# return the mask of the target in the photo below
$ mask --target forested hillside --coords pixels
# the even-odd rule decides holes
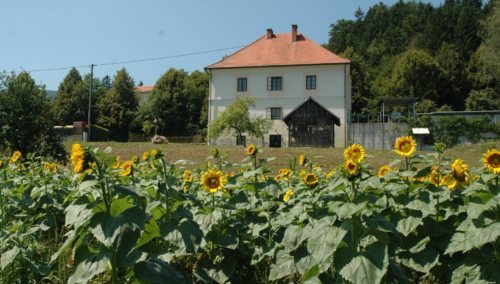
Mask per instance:
[[[329,40],[325,47],[351,60],[353,108],[354,114],[367,114],[376,115],[379,110],[377,106],[380,97],[418,97],[417,112],[424,112],[443,110],[480,110],[500,108],[500,1],[496,0],[487,2],[476,0],[447,0],[439,8],[427,3],[401,1],[391,6],[380,3],[373,6],[366,12],[357,9],[354,20],[342,19],[331,25]]]

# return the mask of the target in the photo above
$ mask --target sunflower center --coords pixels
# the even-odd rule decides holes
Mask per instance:
[[[495,153],[489,157],[488,158],[488,163],[491,167],[496,168],[500,167],[500,155]]]
[[[312,175],[308,175],[306,178],[307,182],[315,182],[315,177]]]
[[[356,169],[356,165],[351,163],[352,164],[348,164],[348,169],[352,171]]]
[[[400,147],[401,152],[405,152],[406,153],[410,151],[411,149],[411,143],[407,141],[406,141],[402,142],[402,143]]]
[[[359,160],[360,156],[361,158],[361,153],[359,151],[355,150],[353,151],[351,156],[353,160]]]
[[[219,187],[219,179],[216,177],[210,177],[208,180],[208,186],[211,188],[215,188]]]

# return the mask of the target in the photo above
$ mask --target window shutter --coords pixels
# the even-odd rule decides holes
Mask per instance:
[[[271,85],[272,77],[267,77],[267,90],[270,91],[271,89]]]
[[[269,119],[271,118],[271,108],[266,108],[266,118]]]

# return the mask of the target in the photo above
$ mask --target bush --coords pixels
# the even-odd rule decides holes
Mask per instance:
[[[492,132],[498,137],[500,134],[500,125],[494,123],[489,116],[482,116],[468,119],[462,116],[443,116],[433,120],[431,116],[418,116],[407,119],[407,121],[411,127],[428,127],[431,133],[430,138],[426,139],[426,143],[431,144],[435,142],[442,142],[450,147],[460,143],[460,138],[465,138],[472,143],[476,143],[483,139],[482,134]]]

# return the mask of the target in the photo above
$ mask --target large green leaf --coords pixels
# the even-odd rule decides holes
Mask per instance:
[[[380,269],[365,256],[363,255],[358,255],[352,259],[350,263],[349,263],[340,270],[340,275],[346,280],[352,283],[380,283],[385,273],[384,269]]]
[[[139,239],[136,244],[136,247],[140,247],[148,243],[155,238],[157,238],[161,236],[160,231],[160,229],[157,222],[152,217],[145,225],[141,235]]]
[[[16,246],[11,249],[7,251],[1,253],[0,266],[1,270],[4,270],[8,265],[14,261],[18,254],[19,254],[20,250],[17,246]]]
[[[96,254],[91,254],[87,252],[85,255],[85,259],[79,262],[76,267],[73,273],[69,278],[67,283],[88,283],[93,277],[102,273],[106,271],[107,265],[110,259],[107,251],[102,250]],[[75,262],[77,258],[83,258],[81,257],[75,257]]]
[[[320,269],[318,265],[316,264],[304,273],[301,278],[301,281],[304,282],[311,281],[308,283],[314,283],[316,282],[314,278],[317,278],[320,272]]]
[[[216,209],[216,210],[207,214],[203,213],[195,215],[194,219],[199,225],[202,230],[205,234],[209,231],[211,230],[212,226],[218,223],[222,218],[222,213],[221,211]]]
[[[159,259],[154,258],[139,262],[134,265],[134,274],[136,279],[140,281],[140,283],[154,284],[169,283],[188,283],[183,278],[181,274],[175,270],[172,266],[165,262]]]
[[[407,236],[415,230],[418,226],[423,224],[422,220],[418,218],[411,216],[408,217],[400,220],[399,220],[396,227],[398,231],[406,237]]]
[[[345,222],[339,227],[329,226],[325,226],[318,228],[314,228],[308,240],[307,248],[313,258],[319,263],[323,262],[333,255],[337,247],[340,243],[348,231],[349,224]]]
[[[447,249],[446,248],[445,254],[452,254],[456,252],[465,252],[469,251],[474,248],[479,248],[485,244],[493,242],[500,236],[500,222],[496,222],[485,228],[473,229],[468,230],[464,232],[456,232],[451,239]]]
[[[135,230],[144,228],[144,224],[147,217],[140,207],[131,207],[118,216],[110,216],[103,212],[99,212],[92,217],[91,224],[92,232],[97,240],[108,247],[113,245],[117,237],[126,229],[131,229]]]
[[[354,203],[342,203],[341,207],[336,208],[332,208],[332,206],[330,206],[330,210],[336,213],[340,220],[347,219],[345,218],[349,218],[354,215],[355,215],[367,207],[367,201],[356,204]]]
[[[430,270],[439,263],[439,254],[434,248],[428,247],[423,250],[417,253],[413,253],[405,252],[401,253],[399,257],[402,264],[407,267],[419,272],[425,273],[429,273]]]
[[[372,218],[367,218],[365,221],[368,228],[384,232],[390,232],[395,233],[396,229],[394,225],[387,219],[383,217],[374,217]]]
[[[239,241],[237,229],[230,227],[223,231],[217,230],[213,230],[208,233],[205,237],[207,241],[211,241],[217,245],[231,249],[235,249],[238,245]]]
[[[284,237],[283,242],[283,243],[285,247],[285,251],[288,252],[295,250],[298,246],[300,246],[302,242],[308,238],[311,233],[311,229],[310,226],[305,226],[303,227],[295,225],[294,225],[287,227]]]
[[[283,251],[279,251],[276,257],[276,261],[271,267],[269,278],[270,281],[272,281],[280,279],[288,275],[290,275],[296,272],[295,264],[293,256],[292,256],[287,253]]]
[[[89,221],[92,216],[92,208],[90,204],[88,203],[84,203],[82,204],[71,204],[66,207],[65,212],[66,213],[65,220],[65,226],[69,226],[73,225],[76,229],[82,225],[88,221]]]

